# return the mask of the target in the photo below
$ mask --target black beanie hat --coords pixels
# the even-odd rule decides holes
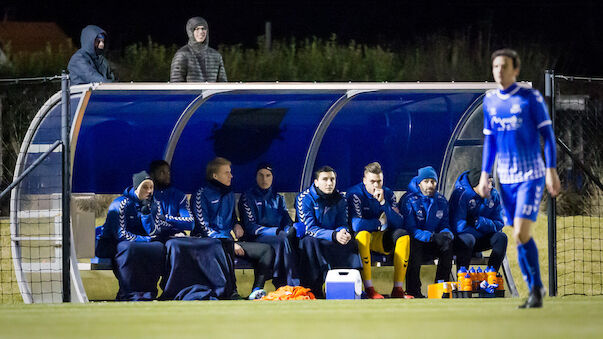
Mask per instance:
[[[472,187],[476,187],[479,183],[481,175],[481,169],[477,168],[473,168],[468,172],[467,176],[469,183],[471,186]]]
[[[259,163],[256,169],[256,175],[258,171],[262,169],[266,169],[272,173],[273,173],[273,168],[271,164],[267,162],[261,162],[263,163]]]

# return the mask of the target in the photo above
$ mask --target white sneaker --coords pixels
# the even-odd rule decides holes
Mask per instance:
[[[266,296],[267,292],[263,289],[259,289],[254,291],[249,295],[248,299],[251,300],[260,299],[265,296]]]

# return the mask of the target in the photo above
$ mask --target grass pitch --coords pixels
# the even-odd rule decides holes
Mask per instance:
[[[438,338],[475,336],[493,338],[539,337],[544,338],[600,338],[603,328],[600,317],[603,312],[603,297],[568,297],[564,298],[547,298],[543,309],[520,310],[516,308],[520,299],[397,300],[390,299],[384,300],[333,301],[326,300],[277,302],[245,301],[160,302],[67,304],[0,305],[0,338],[54,338],[161,337],[184,338],[192,337],[221,338],[384,338],[406,337]]]

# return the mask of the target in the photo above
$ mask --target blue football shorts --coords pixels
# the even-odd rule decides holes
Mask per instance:
[[[510,184],[501,184],[501,196],[503,204],[504,213],[503,218],[506,225],[513,225],[513,219],[518,218],[530,219],[534,222],[536,221],[545,185],[545,177],[539,178],[523,182]]]

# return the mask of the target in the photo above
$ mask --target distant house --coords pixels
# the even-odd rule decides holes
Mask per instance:
[[[49,44],[53,51],[62,48],[73,48],[71,40],[57,24],[53,22],[29,22],[7,21],[0,21],[0,64],[2,60],[6,61],[6,53],[8,49],[12,53],[30,53],[44,50]]]

